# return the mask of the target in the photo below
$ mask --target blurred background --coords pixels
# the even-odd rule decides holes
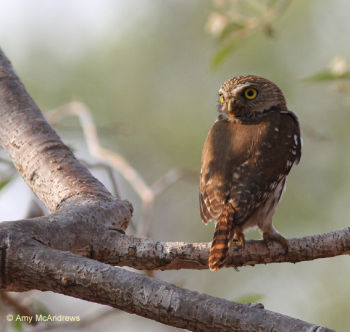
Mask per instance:
[[[172,169],[185,170],[185,175],[157,197],[149,219],[151,223],[148,235],[157,240],[203,242],[211,241],[214,225],[204,226],[199,217],[198,188],[201,150],[209,128],[216,118],[217,90],[227,78],[240,74],[256,74],[272,80],[284,91],[289,108],[299,114],[304,142],[301,164],[293,168],[288,180],[288,187],[274,219],[275,226],[285,237],[297,237],[321,233],[348,226],[349,222],[350,172],[350,116],[349,79],[347,62],[350,58],[349,34],[350,30],[350,3],[345,0],[243,1],[155,0],[135,1],[90,0],[32,1],[4,0],[0,12],[0,35],[1,47],[10,59],[29,92],[44,113],[73,101],[79,101],[90,107],[102,146],[120,154],[134,167],[147,184],[151,184]],[[196,291],[231,300],[263,302],[265,308],[341,331],[350,331],[350,288],[349,284],[350,264],[347,255],[333,258],[295,264],[274,264],[223,270],[215,273],[207,271],[180,271],[154,272],[156,277]],[[56,327],[57,331],[138,331],[173,331],[177,330],[137,316],[116,311],[106,314],[107,307],[48,292],[33,292],[10,295],[19,302],[56,315],[80,315],[81,320],[103,312],[103,316],[83,327],[76,325]],[[6,162],[6,155],[1,151],[0,220],[13,220],[26,217],[32,199],[32,193]],[[79,158],[90,164],[97,163],[89,154],[79,122],[75,117],[60,122],[56,129],[62,138],[73,150]],[[133,222],[137,228],[142,212],[141,199],[118,172],[114,171],[121,196],[131,201],[135,210]],[[7,323],[6,315],[14,310],[3,301],[0,305],[0,323],[4,331],[44,331],[48,326],[31,327],[27,325]],[[92,168],[92,172],[112,190],[111,179],[104,170]],[[248,233],[248,238],[260,238],[259,232],[253,230]]]

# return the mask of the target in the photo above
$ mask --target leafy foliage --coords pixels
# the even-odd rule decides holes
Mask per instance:
[[[211,64],[213,68],[218,67],[242,42],[256,32],[261,30],[267,37],[272,37],[274,33],[273,25],[276,19],[283,14],[291,1],[289,0],[265,0],[261,1],[257,0],[238,0],[234,1],[226,0],[214,1],[215,10],[209,17],[207,25],[207,29],[214,37],[218,42],[218,50],[212,59]]]
[[[303,79],[310,82],[312,82],[333,81],[341,79],[348,79],[350,78],[350,74],[346,60],[343,57],[337,56],[332,61],[327,67],[312,75],[305,78]]]
[[[13,320],[11,324],[14,330],[18,332],[20,332],[24,331],[24,327],[22,321],[18,320]]]
[[[0,181],[0,191],[6,187],[6,185],[10,183],[12,179],[12,176],[8,176],[10,177],[7,177],[4,179]]]

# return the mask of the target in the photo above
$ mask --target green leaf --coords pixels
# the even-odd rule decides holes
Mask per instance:
[[[226,59],[231,52],[237,47],[238,43],[237,38],[230,43],[224,47],[219,50],[214,56],[211,62],[211,66],[214,70],[215,69],[222,63],[224,59]]]
[[[333,72],[330,70],[325,70],[323,71],[322,71],[313,75],[304,78],[302,79],[309,82],[313,82],[332,81],[342,79],[350,78],[350,76],[349,72],[346,72],[342,74],[337,74]]]
[[[236,302],[243,303],[252,303],[261,301],[264,297],[264,295],[260,294],[247,294],[235,300]]]
[[[47,316],[51,313],[49,311],[42,303],[38,303],[38,302],[33,305],[33,310],[34,310],[36,314],[40,315]]]
[[[9,177],[0,182],[0,191],[12,180],[12,176]]]
[[[24,331],[23,324],[20,320],[13,320],[12,323],[12,325],[14,329],[15,330],[19,332],[23,332]]]
[[[219,38],[221,41],[232,35],[234,33],[238,31],[238,30],[242,30],[244,27],[244,25],[240,23],[236,22],[231,22],[224,28],[219,37]]]

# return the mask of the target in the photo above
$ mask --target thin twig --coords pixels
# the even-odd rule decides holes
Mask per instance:
[[[165,174],[154,182],[151,187],[156,197],[157,196],[158,196],[165,191],[169,187],[176,182],[186,177],[199,177],[195,173],[184,169],[174,168],[170,170]]]
[[[142,215],[138,227],[137,234],[143,235],[144,229],[143,224],[149,224],[149,219],[150,213],[153,208],[155,196],[152,190],[145,182],[136,170],[119,154],[113,151],[109,151],[101,146],[98,138],[97,131],[92,119],[91,112],[85,104],[78,102],[72,102],[50,111],[46,113],[46,117],[51,124],[54,124],[60,121],[64,118],[72,115],[77,116],[81,124],[90,154],[97,159],[109,165],[118,171],[125,178],[141,199],[142,205]]]
[[[118,170],[131,185],[144,202],[153,201],[154,196],[148,185],[144,181],[135,169],[119,154],[108,150],[102,147],[99,142],[97,131],[92,119],[91,113],[85,104],[77,102],[73,102],[46,113],[46,116],[50,123],[56,123],[60,121],[65,117],[72,115],[74,115],[78,117],[80,121],[86,140],[89,151],[95,158],[104,162]]]
[[[158,179],[150,186],[146,183],[139,173],[119,154],[101,147],[98,137],[96,127],[92,119],[91,113],[89,109],[85,104],[78,102],[72,102],[45,113],[50,124],[55,124],[59,122],[64,118],[70,116],[77,116],[82,127],[89,151],[92,156],[118,171],[125,178],[141,199],[142,205],[142,210],[140,219],[138,223],[137,231],[137,235],[146,237],[150,236],[151,218],[154,206],[155,198],[171,185],[180,179],[193,174],[187,170],[174,168]],[[112,179],[112,184],[116,182]]]
[[[121,197],[117,184],[117,181],[114,175],[112,167],[103,163],[89,163],[83,160],[80,161],[87,166],[89,168],[103,168],[106,172],[109,178],[111,183],[114,196],[115,196],[120,199]]]

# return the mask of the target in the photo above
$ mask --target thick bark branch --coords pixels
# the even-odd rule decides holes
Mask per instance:
[[[127,266],[142,270],[208,269],[208,257],[211,243],[164,242],[146,238],[140,238],[114,231],[113,224],[108,228],[92,221],[100,217],[101,213],[96,211],[95,206],[91,206],[81,207],[33,220],[18,221],[0,225],[0,230],[6,227],[7,230],[12,229],[27,234],[31,234],[33,238],[53,248],[73,252],[83,256],[93,258],[101,262],[121,266]],[[263,241],[247,241],[244,249],[232,249],[229,253],[225,267],[253,266],[257,264],[262,264],[288,262],[293,263],[341,255],[348,255],[350,251],[350,228],[346,227],[327,233],[288,240],[288,253],[278,244],[272,243],[268,249]],[[109,219],[107,206],[102,209],[105,213],[105,220]],[[115,207],[119,210],[123,207]]]
[[[85,167],[80,164],[47,123],[17,77],[4,54],[0,50],[0,143],[5,149],[27,183],[53,214],[45,217],[0,224],[0,289],[22,291],[32,289],[49,290],[108,305],[171,325],[199,331],[218,330],[243,331],[266,330],[331,331],[299,320],[265,310],[208,296],[177,287],[155,279],[73,254],[74,253],[124,265],[152,268],[181,268],[173,249],[179,253],[179,261],[185,268],[198,259],[201,268],[205,268],[208,251],[208,244],[187,244],[180,250],[178,244],[168,244],[122,235],[119,231],[125,230],[131,217],[132,208],[129,203],[115,199],[99,181],[95,179]],[[259,243],[248,243],[246,251],[252,246],[257,246],[256,250],[262,250]],[[148,251],[153,248],[153,259]]]
[[[89,231],[83,232],[84,227],[90,225],[89,218],[86,225],[82,224],[78,215],[68,214],[67,220],[61,219],[65,217],[63,212],[55,215],[24,221],[5,223],[0,226],[0,245],[2,252],[0,265],[3,269],[1,288],[14,291],[23,291],[31,289],[49,290],[108,305],[171,325],[191,329],[196,331],[223,330],[251,331],[258,327],[263,331],[270,331],[274,326],[277,330],[320,331],[330,331],[299,320],[265,310],[219,299],[187,290],[141,275],[65,252],[50,248],[41,243],[41,234],[47,234],[51,242],[45,244],[58,246],[62,251],[70,248],[72,244],[79,242],[87,244],[80,253],[95,253],[89,243]],[[130,237],[122,235],[118,232],[110,231],[110,237],[122,246],[124,241]],[[69,233],[73,231],[63,242],[59,232],[64,231],[74,219],[79,221],[72,224]],[[141,249],[149,240],[135,239],[141,242],[134,248]],[[97,237],[99,233],[106,230],[101,227],[96,227]],[[202,244],[208,249],[210,244]],[[193,244],[187,244],[188,250]],[[49,223],[45,218],[51,218]],[[131,255],[132,249],[127,253]],[[74,240],[78,237],[79,241]]]
[[[20,291],[36,288],[45,291],[51,290],[83,299],[109,305],[131,313],[135,313],[144,317],[154,319],[165,324],[196,331],[270,331],[274,330],[283,331],[330,331],[329,329],[323,328],[286,316],[263,309],[257,306],[236,303],[187,290],[147,276],[111,266],[65,252],[60,252],[37,243],[24,246],[15,246],[9,250],[10,257],[7,261],[7,268],[12,271],[11,278],[7,286],[9,290]]]

